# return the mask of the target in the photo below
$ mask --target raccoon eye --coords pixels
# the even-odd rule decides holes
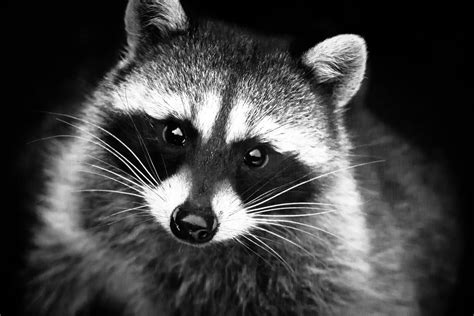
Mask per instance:
[[[244,163],[248,166],[254,168],[260,167],[260,168],[265,166],[267,164],[268,160],[268,156],[264,148],[262,147],[257,147],[250,150],[245,154],[244,159]]]
[[[177,123],[171,122],[170,122],[165,125],[162,135],[164,141],[175,146],[179,146],[181,147],[185,145],[186,143],[186,138],[184,133]]]

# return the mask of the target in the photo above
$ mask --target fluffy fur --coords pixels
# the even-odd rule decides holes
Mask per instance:
[[[453,283],[456,249],[447,242],[454,240],[454,225],[446,212],[454,207],[433,173],[427,173],[422,156],[359,108],[349,118],[343,108],[359,89],[365,70],[366,50],[364,41],[356,35],[341,35],[318,44],[302,56],[292,56],[282,43],[255,36],[249,32],[210,21],[190,22],[177,1],[130,1],[126,18],[129,51],[125,59],[106,78],[78,114],[61,118],[74,132],[53,147],[47,169],[46,191],[34,208],[42,219],[35,232],[35,247],[29,255],[30,279],[28,309],[35,314],[56,315],[92,314],[102,310],[129,315],[261,315],[434,314],[442,311],[442,297]],[[211,205],[221,225],[213,241],[199,248],[177,240],[168,228],[171,211],[187,199],[203,199]],[[162,148],[160,128],[168,119],[178,120],[193,140],[193,149],[183,154]],[[256,172],[242,167],[241,158],[247,149],[263,144],[268,147],[270,163]],[[290,205],[276,206],[287,202],[306,203],[307,209],[292,209]],[[448,255],[454,259],[449,264],[439,259]],[[367,144],[377,141],[375,145],[358,147],[351,144]],[[359,123],[347,125],[348,118]]]

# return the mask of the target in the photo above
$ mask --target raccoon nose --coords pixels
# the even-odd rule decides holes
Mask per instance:
[[[172,214],[171,217],[170,227],[173,234],[180,239],[195,244],[204,243],[211,240],[217,230],[217,219],[214,213],[211,209],[196,209],[198,210],[188,209],[181,206],[175,209]]]

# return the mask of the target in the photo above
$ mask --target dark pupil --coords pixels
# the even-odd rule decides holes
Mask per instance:
[[[246,164],[252,167],[257,167],[261,166],[265,163],[266,157],[264,152],[260,149],[256,148],[248,152],[244,158]]]
[[[178,125],[174,123],[169,123],[164,129],[163,134],[164,140],[169,143],[178,146],[183,146],[185,143],[185,138],[184,134]]]

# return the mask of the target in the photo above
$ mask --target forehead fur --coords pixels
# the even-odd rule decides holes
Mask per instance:
[[[286,42],[256,37],[241,30],[216,23],[206,22],[198,27],[190,29],[187,33],[174,36],[156,43],[143,43],[128,64],[131,68],[127,81],[141,81],[150,89],[154,89],[170,94],[186,92],[191,98],[197,98],[205,91],[212,90],[221,92],[225,95],[243,94],[262,107],[280,108],[289,110],[298,106],[300,111],[302,106],[313,106],[312,102],[302,102],[313,92],[305,78],[305,72],[288,52]],[[128,67],[126,62],[123,68]]]
[[[205,141],[210,138],[217,121],[225,121],[224,129],[216,134],[225,138],[227,144],[251,137],[256,137],[274,144],[279,143],[278,149],[282,151],[301,151],[310,147],[319,147],[317,157],[326,157],[325,148],[327,122],[326,111],[322,102],[314,92],[304,73],[285,48],[286,44],[262,38],[256,38],[235,28],[230,29],[224,25],[209,22],[197,28],[159,43],[145,43],[143,47],[138,48],[133,60],[126,61],[122,68],[131,67],[126,76],[113,91],[113,104],[119,109],[144,111],[156,118],[161,119],[172,117],[191,121]]]

